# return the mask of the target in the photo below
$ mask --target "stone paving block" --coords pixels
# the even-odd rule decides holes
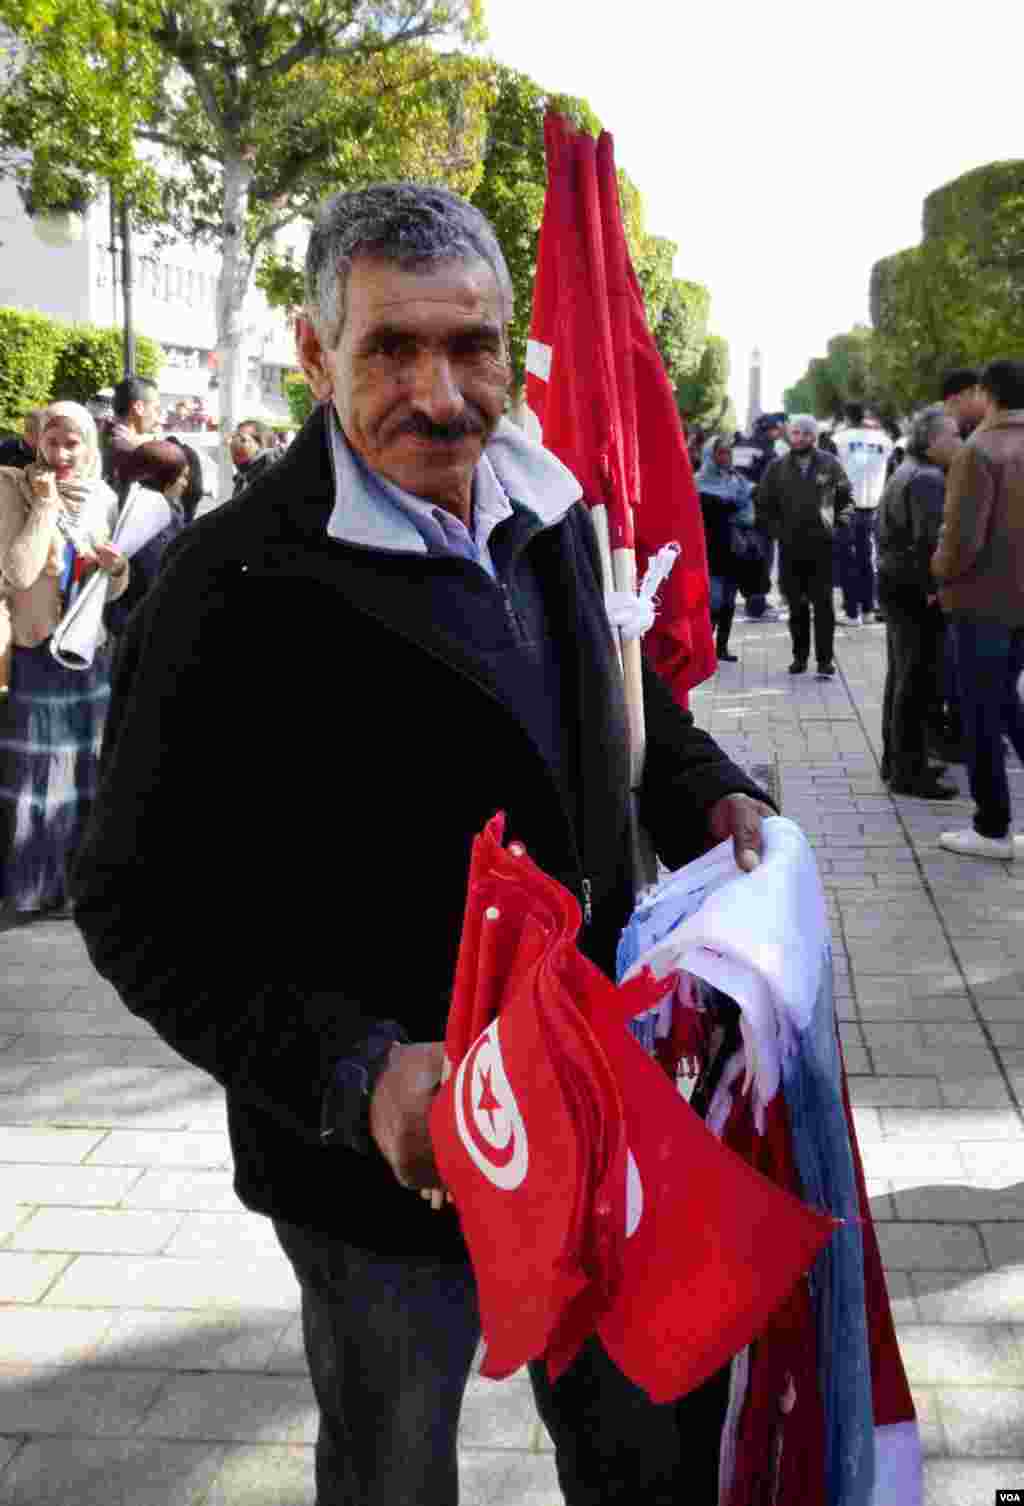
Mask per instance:
[[[0,1477],[0,1503],[4,1506],[204,1506],[210,1486],[222,1463],[224,1450],[212,1447],[76,1437],[32,1440],[24,1446]]]
[[[275,1346],[264,1367],[268,1373],[296,1374],[308,1374],[308,1364],[306,1359],[301,1320],[301,1316],[290,1321]]]
[[[1024,1222],[1024,1185],[1002,1189],[947,1183],[894,1189],[898,1217],[909,1221],[982,1224],[997,1222]],[[993,1259],[993,1265],[1007,1263]]]
[[[979,1228],[993,1267],[1024,1266],[1024,1221],[1005,1221],[997,1223],[981,1223]]]
[[[915,1323],[919,1320],[916,1301],[911,1287],[908,1273],[896,1271],[888,1271],[884,1276],[889,1297],[892,1314],[895,1323]]]
[[[887,1268],[910,1271],[939,1270],[980,1271],[987,1268],[988,1262],[978,1231],[971,1226],[898,1222],[880,1225],[877,1232],[883,1263]]]
[[[0,1322],[0,1366],[33,1364],[42,1366],[79,1365],[94,1359],[115,1317],[110,1311],[60,1311],[35,1306],[5,1307]]]
[[[45,1165],[19,1165],[2,1164],[0,1168],[0,1200],[8,1199],[23,1204],[98,1206],[117,1205],[139,1179],[140,1173],[137,1168]]]
[[[236,1261],[184,1260],[163,1256],[143,1257],[81,1255],[47,1295],[48,1306],[108,1306],[195,1309],[280,1308],[289,1312],[298,1306],[298,1288],[293,1274],[282,1253],[280,1260],[252,1259],[242,1266]],[[0,1260],[34,1258],[1,1253]],[[63,1257],[39,1257],[58,1260]]]
[[[243,1212],[243,1206],[234,1191],[232,1171],[210,1171],[146,1170],[140,1175],[136,1168],[130,1173],[137,1179],[123,1198],[125,1208],[176,1208],[186,1211],[208,1211]]]
[[[948,1456],[948,1448],[940,1419],[937,1399],[934,1388],[925,1386],[920,1382],[911,1382],[911,1388],[916,1414],[922,1454],[926,1460],[931,1458]]]
[[[171,1371],[260,1371],[270,1367],[270,1362],[293,1320],[281,1310],[248,1308],[241,1312],[209,1310],[201,1313],[150,1309],[122,1311],[112,1315],[98,1354],[98,1363],[106,1367],[160,1369]]]
[[[952,1455],[962,1457],[1019,1457],[1024,1436],[1024,1388],[962,1387],[940,1388],[937,1393],[938,1409]]]
[[[861,1153],[866,1177],[919,1178],[924,1183],[968,1180],[960,1147],[952,1141],[927,1143],[880,1141],[861,1144]]]
[[[997,1463],[979,1460],[947,1459],[930,1459],[926,1462],[924,1506],[992,1506],[997,1488],[1012,1488],[1019,1485],[1024,1492],[1024,1449],[1018,1449],[1019,1457]]]
[[[0,1095],[20,1094],[39,1070],[38,1064],[29,1062],[7,1062],[4,1056],[0,1055]],[[9,1118],[6,1104],[0,1098],[0,1112],[5,1118]]]
[[[38,976],[34,979],[27,977],[18,981],[10,980],[0,968],[0,978],[2,982],[2,996],[5,1009],[29,1012],[57,1009],[64,1005],[72,991],[73,985],[71,979],[50,981]]]
[[[894,1109],[879,1110],[885,1137],[894,1140],[909,1139],[962,1142],[992,1140],[1024,1140],[1024,1130],[1016,1113],[1009,1111],[962,1110],[944,1109],[939,1111]]]
[[[954,1327],[922,1324],[900,1325],[897,1334],[901,1355],[911,1385],[959,1385],[1024,1386],[1024,1351],[1017,1333],[1011,1325],[964,1325]]]
[[[316,1500],[314,1450],[308,1446],[259,1445],[227,1448],[224,1461],[202,1506],[315,1506]]]
[[[939,1107],[941,1103],[938,1080],[922,1076],[892,1077],[870,1076],[857,1076],[850,1074],[849,1079],[850,1098],[853,1105],[883,1107]]]
[[[311,1384],[307,1378],[233,1373],[229,1374],[176,1376],[164,1383],[161,1393],[137,1429],[140,1436],[180,1440],[315,1443],[318,1415]]]
[[[197,1106],[210,1097],[220,1100],[222,1090],[203,1074],[186,1069],[100,1066],[78,1069],[70,1074],[63,1064],[41,1067],[30,1085],[12,1108],[16,1120],[45,1123],[109,1125],[130,1124],[138,1128],[185,1129],[196,1115]]]
[[[31,1303],[39,1300],[69,1263],[68,1255],[26,1253],[0,1250],[0,1303]]]
[[[136,1133],[126,1130],[112,1130],[89,1158],[89,1163],[128,1166],[189,1166],[199,1168],[221,1169],[231,1164],[230,1146],[227,1136],[210,1132],[183,1131],[170,1133],[156,1130]]]
[[[531,1387],[527,1381],[514,1380],[498,1382],[476,1379],[468,1385],[463,1404],[459,1432],[459,1443],[462,1448],[474,1447],[528,1450],[534,1445],[538,1423],[538,1416]]]
[[[1019,995],[1015,997],[979,997],[977,1001],[978,1011],[985,1020],[1002,1024],[1018,1025],[1024,1015],[1024,1005]],[[999,1044],[1010,1044],[1006,1040]]]
[[[44,1163],[73,1165],[83,1162],[88,1154],[102,1143],[105,1132],[96,1130],[52,1129],[31,1128],[0,1125],[0,1163]]]
[[[961,1146],[963,1164],[969,1181],[975,1185],[1008,1187],[1024,1182],[1024,1146],[1012,1143],[968,1142]]]
[[[0,1432],[63,1434],[122,1437],[134,1434],[164,1381],[159,1372],[122,1372],[67,1367],[49,1370],[25,1365],[19,1369],[8,1367],[0,1372]]]
[[[57,1010],[35,1012],[28,1010],[17,1011],[5,1008],[0,1014],[0,1032],[22,1034],[30,1030],[39,1035],[48,1035],[60,1038],[67,1036],[77,1037],[86,1036],[135,1038],[153,1033],[152,1027],[126,1010],[116,1013],[106,1010],[69,1010],[63,1007]]]
[[[955,1325],[965,1324],[1019,1324],[1024,1321],[1024,1267],[1011,1267],[979,1273],[927,1270],[910,1271],[909,1278],[921,1322]]]
[[[959,1080],[951,1079],[943,1080],[940,1085],[944,1104],[953,1109],[964,1108],[978,1109],[985,1108],[1012,1108],[1013,1101],[1002,1077],[993,1074],[982,1077],[967,1077]]]
[[[208,1255],[224,1258],[234,1255],[244,1259],[251,1253],[268,1255],[281,1253],[271,1221],[267,1218],[247,1212],[243,1213],[195,1213],[187,1215],[178,1228],[166,1249],[167,1255],[192,1257]]]
[[[555,1470],[553,1455],[546,1453],[532,1455],[509,1451],[472,1450],[460,1452],[460,1506],[561,1506],[562,1499]]]
[[[35,1212],[19,1229],[8,1247],[23,1250],[139,1254],[156,1254],[169,1243],[182,1221],[181,1213],[127,1212],[105,1209],[42,1208]]]
[[[1002,1019],[994,1018],[990,1014],[986,1015],[989,1031],[994,1044],[1000,1047],[1024,1049],[1024,1001],[1018,1001],[1021,1012],[1020,1018]]]
[[[855,1045],[844,1048],[844,1059],[848,1073],[858,1073],[863,1074],[870,1073],[872,1066],[871,1060],[866,1050],[862,1046]]]

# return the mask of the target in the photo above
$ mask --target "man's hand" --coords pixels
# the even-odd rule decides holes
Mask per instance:
[[[441,1081],[444,1047],[442,1042],[394,1045],[387,1066],[378,1079],[370,1102],[369,1119],[370,1133],[400,1183],[407,1188],[436,1188],[440,1183],[428,1127],[429,1111]]]
[[[723,797],[709,810],[708,829],[715,844],[731,839],[734,843],[735,859],[738,867],[748,873],[757,867],[763,855],[762,820],[777,813],[764,803],[744,794],[734,794]]]

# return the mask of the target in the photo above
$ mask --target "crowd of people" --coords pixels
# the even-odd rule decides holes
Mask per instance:
[[[113,650],[132,613],[155,584],[170,546],[194,520],[205,496],[202,456],[184,437],[160,433],[164,427],[158,390],[148,378],[128,377],[117,385],[103,433],[88,406],[61,401],[25,414],[22,433],[0,444],[0,905],[21,917],[70,913],[70,870],[95,799],[99,758],[109,702]],[[97,569],[111,576],[103,618],[105,639],[90,664],[69,669],[53,652],[53,634]],[[133,490],[141,487],[162,495],[169,521],[128,560],[110,547],[119,516]],[[281,453],[277,435],[260,420],[244,420],[229,439],[236,468],[232,496],[238,496],[271,466]]]
[[[844,625],[885,624],[887,667],[882,713],[882,776],[894,793],[930,800],[953,800],[958,787],[942,777],[951,762],[966,763],[976,812],[972,829],[943,833],[940,843],[955,852],[999,858],[1014,856],[1004,738],[1024,761],[1024,715],[1018,686],[1024,659],[1024,363],[998,359],[982,371],[957,367],[941,379],[941,400],[917,412],[896,439],[858,403],[847,406],[845,422],[828,433],[809,415],[764,414],[751,435],[700,437],[695,478],[703,512],[719,660],[736,662],[728,644],[738,591],[747,594],[747,615],[762,616],[766,608],[751,561],[759,561],[763,588],[778,548],[778,584],[786,605],[793,652],[790,674],[807,672],[812,639],[819,676],[834,676],[835,590],[840,590]]]

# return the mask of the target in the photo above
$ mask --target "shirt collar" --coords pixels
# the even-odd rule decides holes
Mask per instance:
[[[329,409],[329,446],[335,479],[335,502],[326,529],[332,539],[372,549],[424,555],[432,552],[431,538],[438,542],[438,533],[450,533],[450,523],[437,521],[435,505],[412,496],[364,464],[349,446],[332,405]],[[474,539],[479,548],[481,530],[486,538],[502,519],[512,514],[512,500],[530,508],[546,527],[560,520],[583,493],[579,483],[554,455],[530,441],[509,421],[502,419],[487,446],[474,474]]]

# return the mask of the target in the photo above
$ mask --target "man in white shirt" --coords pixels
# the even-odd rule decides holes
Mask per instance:
[[[892,441],[874,418],[866,418],[863,406],[851,403],[847,408],[847,425],[833,435],[839,459],[850,481],[854,502],[851,528],[839,557],[840,573],[845,619],[848,624],[871,620],[875,607],[876,582],[874,556],[878,504],[885,486],[887,463],[893,447]],[[876,614],[875,620],[882,620],[881,614]]]

